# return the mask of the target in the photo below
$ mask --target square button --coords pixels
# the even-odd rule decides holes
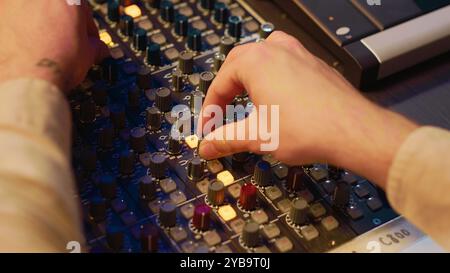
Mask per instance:
[[[153,35],[150,38],[151,42],[161,45],[165,44],[167,41],[166,36],[165,38],[164,34],[160,33],[157,33]]]
[[[311,215],[315,218],[317,218],[321,217],[326,214],[326,210],[324,206],[320,203],[315,203],[310,206],[310,211]]]
[[[275,248],[276,248],[278,252],[285,253],[291,251],[293,248],[293,244],[290,239],[284,236],[280,238],[275,241]]]
[[[287,166],[283,164],[282,164],[275,166],[273,169],[273,171],[275,175],[279,180],[283,180],[287,177],[288,173],[288,169],[289,170]]]
[[[147,19],[145,19],[138,22],[138,27],[143,29],[147,31],[147,32],[151,30],[153,27],[153,25],[151,21]]]
[[[234,199],[238,199],[240,195],[241,187],[242,186],[238,183],[236,183],[228,187],[228,192]]]
[[[202,20],[197,20],[191,23],[192,27],[200,31],[204,31],[207,27],[206,23]]]
[[[234,183],[235,180],[234,179],[233,175],[227,170],[226,170],[217,174],[217,180],[222,182],[225,185],[223,186],[228,186]]]
[[[195,206],[191,203],[185,205],[180,208],[180,211],[182,215],[185,219],[191,219],[193,217]]]
[[[300,192],[299,191],[298,196],[304,198],[307,202],[308,203],[312,203],[310,202],[314,201],[314,197],[310,191],[308,190],[304,190]]]
[[[370,197],[367,201],[367,204],[369,208],[373,211],[374,211],[378,210],[382,208],[382,203],[378,198],[374,197]]]
[[[174,182],[171,178],[167,178],[160,181],[160,186],[163,192],[167,194],[176,190],[177,188],[177,184],[176,186],[175,180]]]
[[[320,181],[327,178],[328,176],[328,172],[325,168],[315,167],[311,169],[309,173],[313,177],[315,181]]]
[[[354,191],[359,198],[363,198],[368,196],[370,193],[366,185],[359,184],[355,186]]]
[[[223,169],[224,168],[222,163],[218,160],[210,160],[212,161],[207,161],[207,167],[209,171],[213,174],[216,174],[222,171]]]
[[[200,82],[200,75],[199,73],[195,73],[188,76],[189,83],[193,86],[198,86]]]
[[[247,32],[251,32],[251,33],[255,32],[259,30],[260,26],[255,20],[252,20],[245,23],[244,27]]]
[[[331,216],[327,216],[321,220],[321,224],[327,231],[331,231],[335,229],[339,226],[339,222],[334,218],[336,217]]]
[[[241,7],[237,7],[232,9],[231,10],[231,14],[234,16],[245,17],[245,10]]]
[[[174,227],[170,229],[170,235],[176,242],[180,242],[186,239],[187,237],[187,233],[185,229],[181,227]]]
[[[172,62],[178,59],[179,55],[179,51],[175,48],[173,47],[164,51],[164,55],[168,60]]]
[[[181,244],[181,248],[184,253],[193,253],[196,247],[196,244],[192,241],[186,241]]]
[[[363,217],[363,213],[361,209],[355,206],[351,206],[347,208],[347,214],[354,220],[356,220],[362,217]]]
[[[175,191],[170,194],[170,199],[173,203],[177,205],[186,201],[187,199],[185,195],[182,191]]]
[[[260,209],[253,212],[252,211],[251,218],[252,220],[260,225],[265,223],[268,222],[269,218],[267,214],[263,209]]]
[[[266,246],[260,246],[255,248],[254,247],[254,252],[257,253],[271,253],[270,249]]]
[[[215,248],[215,253],[232,253],[232,252],[231,248],[227,245],[219,245],[221,246],[217,246],[216,250]]]
[[[270,223],[270,224],[265,225],[262,230],[262,234],[266,239],[270,240],[277,237],[281,234],[281,232],[278,226],[274,223]]]
[[[213,33],[214,34],[207,35],[205,38],[206,43],[210,46],[213,47],[214,47],[220,44],[220,38],[217,34]]]
[[[329,194],[333,194],[336,187],[336,185],[334,181],[330,180],[327,180],[323,182],[322,181],[321,185],[328,195]]]
[[[218,233],[215,231],[207,231],[203,236],[203,238],[206,244],[211,247],[216,245],[220,243],[221,243],[222,240]]]
[[[307,241],[310,241],[318,237],[319,235],[319,231],[312,225],[309,225],[301,227],[301,233]]]
[[[191,17],[193,15],[193,11],[191,7],[187,6],[183,6],[185,7],[182,7],[178,9],[178,13],[187,17]]]
[[[278,210],[279,208],[282,213],[285,213],[289,211],[291,207],[291,201],[289,199],[285,198],[286,199],[283,199],[277,203]]]
[[[230,221],[230,225],[234,232],[238,234],[242,232],[245,225],[245,221],[243,219],[239,218],[235,220],[234,219],[231,223]]]
[[[209,180],[208,179],[204,179],[202,180],[196,184],[197,188],[202,194],[206,194],[208,190],[209,182]]]
[[[358,182],[358,177],[356,175],[346,172],[342,175],[341,179],[350,184],[354,184]]]
[[[225,221],[229,221],[237,217],[237,214],[233,207],[230,205],[223,205],[225,206],[221,206],[218,210],[218,213],[221,218]]]
[[[273,201],[282,197],[282,193],[278,186],[270,186],[265,189],[265,193],[268,198]]]

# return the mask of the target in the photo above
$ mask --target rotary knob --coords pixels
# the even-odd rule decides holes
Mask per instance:
[[[338,181],[340,182],[337,182],[332,196],[333,204],[338,207],[345,207],[349,204],[350,200],[350,196],[351,190],[350,185],[346,182],[342,181]]]
[[[233,154],[232,157],[232,168],[235,169],[239,169],[243,168],[244,164],[249,160],[250,156],[251,155],[247,152],[243,152],[241,153]]]
[[[107,15],[108,19],[112,22],[117,22],[119,21],[120,13],[120,5],[118,1],[108,1],[107,6]]]
[[[202,40],[201,31],[200,31],[197,29],[191,29],[188,34],[187,41],[187,45],[190,50],[195,51],[201,51],[203,46],[202,44]]]
[[[106,58],[102,63],[102,78],[107,81],[108,81],[109,84],[113,84],[118,81],[119,73],[119,68],[117,62],[112,58]]]
[[[303,198],[300,197],[293,200],[291,206],[290,213],[289,211],[289,216],[291,220],[294,225],[303,225],[307,222],[308,218],[308,205],[307,201]]]
[[[89,147],[85,147],[81,152],[81,158],[83,169],[87,172],[92,172],[96,170],[97,162],[97,154],[95,149]]]
[[[195,114],[199,114],[201,110],[205,97],[204,93],[200,91],[195,91],[191,93],[190,102],[190,106],[191,112]]]
[[[254,181],[258,186],[265,187],[270,186],[270,185],[272,181],[272,171],[270,163],[266,161],[262,160],[261,160],[256,163],[254,171]]]
[[[80,122],[84,124],[89,124],[94,122],[96,118],[96,106],[93,100],[91,99],[87,99],[80,104]]]
[[[175,23],[174,30],[177,35],[183,37],[187,36],[188,32],[189,22],[188,24],[188,19],[186,16],[179,14],[175,17]]]
[[[143,200],[149,201],[155,199],[156,197],[156,186],[151,176],[146,175],[139,180],[139,188],[140,198]]]
[[[239,42],[242,35],[242,18],[238,16],[230,16],[228,19],[228,35],[229,35],[234,38],[235,42]]]
[[[170,1],[166,0],[161,3],[161,7],[160,11],[161,13],[161,18],[166,22],[173,23],[175,18],[175,11],[174,4]]]
[[[215,53],[213,57],[213,63],[214,71],[218,73],[221,67],[225,61],[226,57],[227,56],[221,53]]]
[[[242,241],[245,246],[251,248],[258,246],[260,243],[260,235],[259,226],[257,223],[253,222],[250,222],[246,223],[243,229],[243,232],[241,236]]]
[[[149,168],[152,175],[154,177],[158,179],[161,179],[166,177],[166,172],[168,167],[167,165],[166,158],[164,154],[159,152],[155,152],[157,153],[153,153],[150,157],[150,161]]]
[[[133,150],[140,154],[145,153],[147,149],[146,136],[146,132],[145,128],[140,127],[136,127],[131,130],[130,135],[130,145]]]
[[[167,150],[170,155],[177,155],[181,154],[183,146],[182,147],[182,142],[180,139],[169,136]]]
[[[214,9],[214,6],[216,2],[216,0],[201,0],[200,4],[202,9],[210,11]]]
[[[232,38],[227,36],[223,36],[221,39],[220,46],[220,52],[221,54],[228,55],[230,51],[234,48],[235,40]]]
[[[240,196],[239,199],[239,203],[244,210],[250,211],[255,209],[257,202],[257,189],[253,184],[249,183],[245,183],[241,188]]]
[[[270,22],[266,22],[261,25],[260,32],[260,38],[265,39],[269,37],[273,32],[275,30],[275,26],[271,23]]]
[[[226,4],[222,2],[216,2],[214,8],[214,18],[217,23],[222,24],[226,24],[230,15],[230,11]]]
[[[151,107],[146,110],[147,122],[147,127],[151,127],[149,128],[153,131],[159,130],[161,127],[161,123],[162,115],[160,111],[157,107]]]
[[[202,93],[206,95],[210,86],[212,83],[215,77],[215,75],[211,72],[208,71],[200,73],[200,78],[199,89]]]
[[[120,18],[119,27],[121,34],[127,37],[132,37],[134,33],[134,21],[132,17],[128,15],[125,15]]]
[[[223,182],[216,180],[215,181],[211,181],[208,187],[208,191],[207,198],[209,203],[213,206],[219,206],[223,204],[225,196],[225,187]]]
[[[178,63],[178,67],[184,75],[185,74],[192,74],[194,69],[194,54],[190,51],[182,51],[179,56]]]
[[[156,90],[155,106],[162,112],[170,112],[171,110],[172,104],[171,91],[170,89],[165,87],[162,87]]]
[[[98,184],[100,189],[101,195],[105,198],[109,200],[111,200],[115,198],[117,193],[117,186],[115,178],[111,174],[105,173],[103,175],[102,173],[98,179]]]
[[[193,221],[193,226],[197,229],[201,231],[205,231],[209,229],[211,220],[211,209],[208,205],[204,204],[200,204],[202,205],[197,205],[194,210]]]
[[[155,43],[152,43],[148,45],[147,49],[147,53],[146,60],[147,58],[147,63],[154,66],[160,66],[161,64],[161,50],[160,45]]]
[[[107,211],[107,206],[106,202],[104,198],[98,197],[96,196],[91,199],[89,205],[89,215],[92,220],[97,223],[104,221],[106,219]]]
[[[123,107],[123,106],[116,104],[110,106],[110,117],[113,124],[116,129],[120,130],[126,127],[126,117],[125,110]]]
[[[203,178],[204,176],[205,165],[205,161],[203,160],[199,157],[195,157],[189,161],[188,168],[188,176],[191,180],[196,181],[197,181]]]
[[[132,150],[125,150],[121,153],[119,161],[120,173],[123,175],[128,175],[132,174],[134,170],[135,158],[136,156],[134,151]]]
[[[137,76],[137,84],[140,89],[145,90],[150,89],[152,86],[152,82],[151,71],[148,67],[144,66],[141,66],[138,71]]]
[[[140,94],[141,96],[140,90],[139,88],[135,86],[135,87],[128,91],[128,106],[131,111],[133,111],[137,112],[139,110],[140,104]]]
[[[173,227],[176,225],[177,219],[177,215],[176,206],[170,202],[165,202],[167,203],[163,203],[160,207],[159,214],[159,221],[162,227],[169,228],[169,227]]]
[[[161,0],[147,0],[146,2],[151,6],[149,7],[156,9],[160,9],[161,5]]]
[[[108,244],[108,245],[114,252],[118,252],[122,249],[124,241],[124,235],[120,228],[116,226],[108,226],[106,229],[106,240]]]
[[[305,189],[305,181],[307,178],[307,176],[302,167],[296,166],[294,167],[290,167],[288,173],[286,183],[286,187],[291,190],[296,191],[300,191]]]
[[[139,28],[135,30],[134,34],[133,43],[134,49],[140,51],[144,51],[147,49],[148,41],[147,31],[141,28]]]
[[[98,141],[99,146],[103,149],[106,150],[113,148],[115,135],[113,126],[109,123],[106,124],[106,125],[99,130]]]
[[[172,80],[173,90],[176,92],[181,92],[183,89],[183,85],[184,75],[182,71],[179,69],[177,68],[173,70],[172,75]]]

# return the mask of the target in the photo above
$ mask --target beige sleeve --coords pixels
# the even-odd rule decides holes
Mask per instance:
[[[0,252],[65,252],[67,243],[71,241],[78,241],[83,245],[78,204],[75,197],[74,180],[70,165],[71,119],[68,103],[61,92],[54,86],[45,81],[34,79],[19,79],[0,84]]]
[[[443,247],[450,250],[450,132],[445,130],[431,127],[422,127],[411,134],[407,139],[398,152],[390,170],[387,187],[387,194],[392,206],[409,220]]]

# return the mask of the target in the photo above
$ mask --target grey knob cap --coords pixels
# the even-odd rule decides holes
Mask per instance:
[[[243,244],[248,247],[252,248],[258,246],[260,243],[260,233],[259,226],[257,223],[253,222],[250,222],[246,223],[243,229],[243,232],[241,236]]]
[[[178,63],[178,67],[184,75],[185,74],[192,74],[194,69],[194,54],[190,51],[182,51],[179,56]]]
[[[300,197],[293,200],[291,206],[290,213],[289,211],[289,216],[293,224],[298,225],[303,225],[307,222],[308,218],[308,205],[307,201],[303,198]]]
[[[212,83],[215,77],[215,75],[211,72],[208,71],[200,73],[200,77],[199,90],[204,94],[206,95],[210,86]]]
[[[223,204],[225,195],[225,187],[223,183],[224,182],[218,181],[217,180],[211,182],[208,187],[208,193],[207,198],[210,204],[214,206],[219,206]]]
[[[149,166],[152,176],[158,179],[161,179],[166,177],[166,172],[168,167],[167,165],[166,158],[164,154],[159,152],[155,152],[157,153],[153,153],[150,157],[150,164]]]

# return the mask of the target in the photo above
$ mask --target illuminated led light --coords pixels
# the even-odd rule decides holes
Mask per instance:
[[[100,39],[102,41],[107,45],[110,46],[113,44],[112,38],[109,33],[108,33],[105,31],[99,33]]]
[[[225,171],[223,171],[218,174],[217,175],[217,180],[222,182],[225,186],[228,186],[234,183],[235,180],[234,179],[233,175],[227,170]]]
[[[225,221],[229,221],[237,217],[237,215],[235,211],[231,205],[224,205],[218,209],[218,213],[221,218]]]
[[[198,146],[199,140],[197,136],[196,135],[193,135],[186,137],[185,141],[189,148],[194,149],[196,149]]]
[[[131,16],[133,18],[137,18],[141,16],[142,14],[141,10],[138,5],[133,4],[135,5],[131,5],[125,8],[124,11],[125,14]]]

